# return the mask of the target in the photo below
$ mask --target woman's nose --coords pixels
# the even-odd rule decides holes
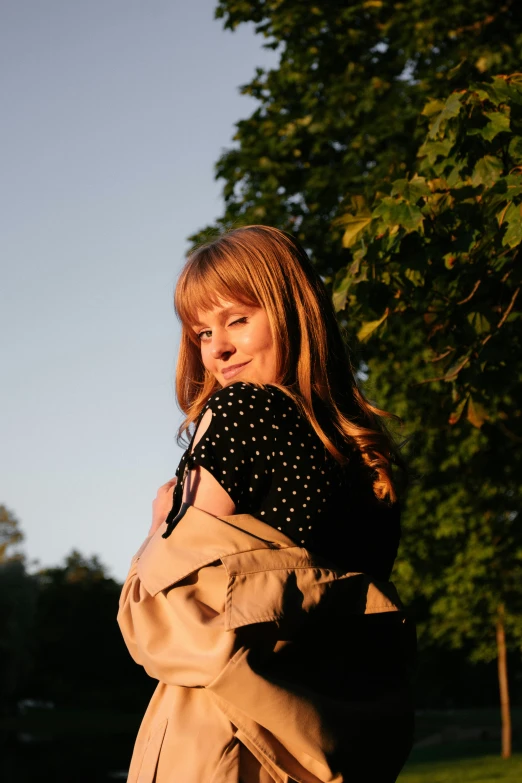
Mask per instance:
[[[213,340],[211,351],[213,358],[220,358],[223,354],[232,353],[234,352],[234,348],[231,342],[227,339],[225,335],[221,337],[216,335]]]

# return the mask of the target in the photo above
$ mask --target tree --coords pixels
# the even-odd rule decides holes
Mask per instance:
[[[415,173],[390,184],[385,195],[377,195],[370,206],[362,197],[352,199],[353,211],[343,217],[345,246],[352,250],[352,262],[338,273],[334,301],[339,311],[348,306],[352,322],[359,322],[358,337],[364,341],[377,337],[400,352],[400,339],[408,347],[399,364],[409,383],[401,389],[402,405],[422,410],[422,427],[434,439],[428,451],[435,461],[415,459],[424,479],[410,494],[408,531],[399,568],[406,592],[426,595],[431,604],[428,634],[457,648],[472,639],[471,660],[498,660],[503,727],[503,757],[511,755],[511,739],[506,649],[522,649],[522,533],[519,526],[521,458],[514,445],[522,442],[521,414],[517,403],[522,375],[520,308],[522,225],[522,75],[512,74],[453,93],[443,102],[429,102],[423,112],[431,118],[427,138],[420,148]],[[369,364],[381,384],[391,363],[382,357]],[[419,546],[420,535],[435,548]],[[426,497],[437,501],[434,507],[426,503]]]
[[[15,547],[24,539],[24,534],[20,528],[18,518],[4,505],[0,503],[0,563],[4,563],[13,560],[23,560],[24,556],[19,553],[8,553],[8,549]]]
[[[73,548],[70,553],[65,558],[63,566],[49,567],[40,569],[38,573],[39,580],[41,584],[68,584],[81,583],[85,585],[92,584],[109,579],[107,575],[105,566],[103,565],[97,555],[92,555],[89,559]]]
[[[332,293],[358,362],[369,370],[363,388],[382,406],[402,415],[415,436],[404,449],[418,477],[411,487],[403,518],[403,541],[395,572],[404,594],[427,603],[420,630],[420,643],[463,644],[469,636],[476,657],[495,655],[495,615],[503,619],[510,645],[518,644],[517,605],[520,540],[515,519],[520,504],[519,457],[512,446],[521,440],[515,393],[519,378],[518,294],[509,308],[516,289],[517,246],[505,238],[509,229],[497,226],[492,251],[498,266],[475,291],[474,265],[446,260],[454,284],[435,288],[442,304],[439,311],[425,313],[422,300],[430,289],[420,283],[419,273],[431,281],[426,236],[412,229],[399,239],[413,243],[403,288],[383,278],[378,233],[357,269],[357,242],[341,242],[350,226],[347,216],[365,220],[382,201],[383,218],[390,199],[398,201],[406,195],[393,187],[416,189],[419,177],[431,181],[437,177],[417,171],[417,154],[449,93],[460,94],[474,81],[515,71],[522,46],[522,24],[515,1],[472,0],[451,6],[439,2],[396,3],[386,0],[308,4],[290,0],[220,0],[216,13],[229,30],[250,21],[280,55],[277,67],[267,73],[259,68],[251,82],[240,89],[260,102],[250,118],[238,122],[235,143],[216,163],[216,178],[224,181],[225,212],[217,222],[189,238],[194,244],[225,228],[252,223],[275,225],[293,232],[304,244]],[[476,130],[476,149],[491,142],[494,146],[475,159],[470,175],[472,189],[495,187],[488,159],[475,171],[480,157],[495,156],[494,145],[506,139],[504,101],[476,95],[483,108]],[[476,217],[482,192],[467,197],[464,187],[452,196],[458,207],[462,243],[467,210]],[[451,358],[456,366],[442,364],[447,380],[430,381],[429,367]],[[490,137],[488,111],[505,127]],[[464,354],[452,331],[457,321],[461,336],[465,334]],[[501,219],[508,226],[518,223],[513,209]],[[441,241],[443,222],[435,220],[432,235]],[[491,238],[497,212],[488,215],[488,233]],[[390,312],[408,299],[408,305],[390,319]],[[473,612],[490,622],[473,623]],[[464,605],[468,612],[466,623],[458,615]],[[480,260],[484,265],[488,249],[482,248]],[[483,296],[491,314],[482,313]],[[417,267],[418,243],[424,250]],[[510,177],[504,165],[498,178]],[[518,100],[511,95],[510,112]],[[507,149],[514,161],[518,152]]]
[[[453,393],[446,395],[449,424],[455,424],[465,410],[468,420],[479,428],[487,417],[512,443],[522,442],[521,416],[517,397],[522,351],[520,295],[522,276],[522,74],[513,74],[452,93],[446,101],[430,101],[422,112],[431,118],[428,134],[419,151],[414,175],[392,182],[386,195],[377,195],[370,209],[362,195],[352,199],[354,210],[337,220],[345,229],[342,243],[352,250],[352,262],[338,272],[334,289],[334,303],[340,312],[348,305],[354,321],[363,320],[357,337],[364,341],[376,330],[385,329],[387,319],[409,315],[420,320],[430,354],[421,383],[441,383]]]
[[[292,0],[220,0],[215,13],[231,31],[242,23],[253,22],[258,33],[266,37],[266,47],[277,50],[280,56],[278,66],[271,70],[257,69],[254,78],[240,89],[260,102],[250,117],[237,123],[235,146],[223,153],[216,165],[216,178],[224,181],[225,214],[215,224],[190,237],[194,243],[227,226],[260,222],[292,231],[306,244],[319,271],[329,276],[350,258],[340,245],[341,228],[332,227],[332,220],[344,211],[351,194],[371,195],[383,184],[409,173],[424,134],[424,123],[420,113],[427,100],[445,97],[450,88],[465,88],[472,78],[515,70],[522,47],[522,31],[516,0],[471,0],[449,6],[440,0],[420,0],[414,4],[384,0],[334,1],[315,4]]]
[[[35,580],[27,574],[25,567],[25,554],[15,551],[10,551],[12,547],[16,547],[24,538],[18,519],[5,505],[0,505],[0,712],[13,711],[18,690],[31,667],[30,637],[33,626],[37,592]]]
[[[32,667],[31,638],[34,621],[37,595],[37,588],[34,578],[26,573],[24,563],[18,559],[0,563],[0,712],[13,712],[20,690]]]
[[[123,709],[132,709],[146,702],[146,697],[150,696],[151,682],[141,668],[136,666],[128,654],[116,621],[121,585],[108,576],[106,568],[96,555],[87,558],[74,548],[65,558],[63,564],[42,569],[36,574],[39,590],[33,642],[35,664],[28,686],[31,696],[53,701],[59,708],[66,706],[83,707],[107,707],[117,705]]]

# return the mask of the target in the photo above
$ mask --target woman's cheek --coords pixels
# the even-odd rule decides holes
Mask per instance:
[[[212,358],[210,354],[210,351],[208,347],[203,345],[201,351],[202,361],[206,369],[211,370],[212,368]]]
[[[244,345],[245,349],[249,349],[255,352],[265,351],[270,349],[272,344],[272,340],[270,332],[260,331],[256,330],[255,332],[252,332],[245,336],[245,340]]]

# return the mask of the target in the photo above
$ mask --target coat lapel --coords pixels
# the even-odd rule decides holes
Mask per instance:
[[[234,515],[218,518],[191,505],[168,538],[162,538],[167,526],[166,521],[159,527],[142,550],[137,562],[137,571],[140,579],[149,593],[154,596],[161,591],[183,579],[195,571],[227,556],[254,550],[278,550],[292,547],[296,547],[295,543],[281,532],[247,514]]]

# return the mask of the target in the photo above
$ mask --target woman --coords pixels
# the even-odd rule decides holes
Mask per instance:
[[[410,684],[415,658],[415,632],[389,579],[400,539],[400,509],[391,466],[406,467],[382,419],[392,415],[367,402],[358,388],[327,291],[300,244],[287,233],[264,225],[235,229],[196,249],[189,257],[176,286],[175,306],[183,326],[176,378],[177,397],[187,417],[179,432],[196,425],[175,477],[157,492],[150,532],[133,559],[120,599],[118,621],[131,655],[159,682],[139,730],[129,772],[128,783],[218,783],[297,780],[308,783],[354,781],[394,782],[409,753],[414,732]]]

